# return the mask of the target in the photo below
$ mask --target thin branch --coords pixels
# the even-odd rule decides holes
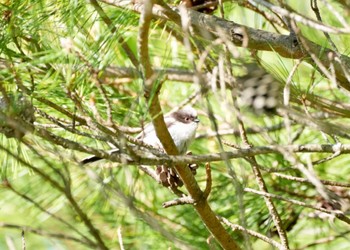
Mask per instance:
[[[279,214],[271,198],[267,197],[264,197],[265,202],[271,216],[276,227],[282,245],[282,249],[289,249],[288,240],[287,235],[282,225],[282,222]],[[256,160],[255,156],[251,156],[243,158],[250,163],[251,167],[260,190],[264,192],[268,192],[268,190],[260,170],[259,165]],[[247,149],[251,149],[252,147],[247,136],[243,120],[236,100],[236,96],[232,92],[232,96],[234,103],[234,110],[237,116],[237,118],[240,134],[244,145]]]
[[[47,181],[55,188],[59,191],[64,194],[72,206],[74,210],[79,216],[89,230],[90,234],[96,239],[98,247],[103,250],[108,249],[104,243],[97,228],[95,228],[90,219],[84,212],[78,204],[71,193],[71,190],[66,186],[62,186],[49,175],[40,169],[28,163],[19,156],[15,154],[0,144],[0,149],[4,151],[9,155],[13,157],[22,164],[32,170],[42,178]]]
[[[195,200],[190,197],[186,196],[187,197],[182,197],[169,201],[163,203],[162,205],[165,209],[166,208],[173,206],[189,204],[195,204]]]
[[[336,152],[331,155],[322,159],[315,161],[312,162],[312,165],[316,165],[319,164],[332,160],[337,157],[341,155],[341,153],[340,152]]]
[[[283,249],[283,245],[268,237],[259,233],[245,228],[239,225],[231,223],[230,221],[223,217],[220,217],[220,220],[225,224],[230,227],[233,231],[237,230],[241,231],[250,235],[266,242],[275,247],[279,249]]]
[[[273,202],[272,201],[271,197],[267,196],[263,196],[267,207],[273,220],[280,238],[283,247],[280,249],[289,249],[288,240],[286,232],[283,226],[283,224],[280,216]],[[251,164],[251,165],[257,182],[260,190],[265,193],[269,193],[265,182],[259,168],[256,160],[255,157],[250,157],[245,159]]]
[[[335,240],[335,239],[347,237],[345,236],[350,233],[350,230],[343,232],[336,235],[331,236],[323,238],[314,241],[314,242],[301,246],[294,250],[300,250],[309,249],[316,246],[323,244],[326,244],[331,242]]]
[[[207,199],[211,191],[212,185],[211,168],[209,163],[207,163],[205,164],[206,172],[206,186],[204,191],[203,192],[203,197],[204,195],[205,199]]]
[[[118,38],[117,39],[118,41],[121,45],[123,49],[128,56],[130,60],[137,69],[139,65],[139,63],[136,57],[129,46],[127,44],[123,37],[119,34],[117,28],[114,26],[112,21],[103,10],[96,0],[90,0],[90,2],[102,19],[106,24],[111,31],[111,32],[116,34]]]
[[[332,215],[336,216],[335,217],[348,224],[350,224],[350,219],[346,216],[345,216],[343,212],[339,210],[332,210],[326,209],[308,204],[297,200],[288,198],[281,196],[269,193],[256,190],[249,188],[245,188],[244,191],[256,194],[264,197],[268,197],[291,203],[297,205],[309,208],[316,210]]]
[[[10,228],[14,229],[21,230],[43,236],[46,236],[54,238],[67,240],[74,241],[80,243],[89,247],[91,247],[91,246],[90,242],[87,242],[83,240],[67,235],[60,233],[50,233],[46,231],[42,230],[27,226],[12,224],[1,222],[0,223],[0,227],[5,228]]]
[[[259,4],[268,8],[274,12],[277,13],[282,16],[285,16],[297,22],[299,22],[305,25],[310,27],[321,31],[326,32],[337,34],[346,34],[350,33],[350,27],[346,27],[344,28],[329,26],[324,24],[324,23],[316,21],[295,12],[292,12],[286,9],[272,4],[266,1],[262,0],[249,0],[247,1],[252,2],[256,4]]]
[[[104,241],[101,236],[100,232],[93,224],[91,220],[85,212],[79,205],[78,203],[73,196],[70,189],[66,189],[65,195],[68,200],[72,206],[74,210],[78,215],[85,225],[89,230],[89,232],[93,238],[97,241],[96,243],[98,248],[102,250],[108,250],[108,247],[106,246]]]
[[[321,0],[325,6],[326,8],[327,9],[334,15],[343,26],[347,28],[350,28],[349,24],[348,23],[345,19],[344,17],[348,17],[347,16],[340,13],[326,0]],[[338,2],[342,2],[340,1],[342,0],[338,1]],[[343,10],[342,8],[341,10]]]
[[[220,129],[217,131],[210,131],[196,135],[196,139],[209,138],[219,136],[232,135],[236,136],[240,136],[240,131],[236,129]],[[272,132],[284,129],[284,124],[283,122],[269,127],[252,127],[246,128],[246,133],[249,134],[259,134],[265,132]]]
[[[272,174],[281,178],[298,182],[302,183],[306,183],[313,184],[306,178],[304,178],[287,175],[279,173],[274,173]],[[350,188],[350,183],[339,182],[335,181],[324,180],[320,180],[321,183],[325,185],[334,186]]]
[[[317,0],[311,0],[310,3],[311,3],[311,7],[314,12],[316,16],[318,21],[321,23],[323,23],[322,17],[321,16],[320,11],[318,7]],[[328,32],[327,31],[323,31],[323,32],[331,46],[334,51],[338,52],[338,50],[336,46],[332,40]]]
[[[135,197],[131,196],[123,191],[118,181],[116,180],[114,172],[110,171],[110,177],[111,181],[106,185],[104,181],[105,176],[101,176],[93,172],[93,179],[102,185],[110,191],[112,192],[111,197],[108,196],[107,198],[110,202],[113,198],[118,197],[122,202],[130,211],[132,215],[146,222],[149,226],[151,228],[157,232],[165,238],[170,242],[173,242],[176,247],[180,249],[185,249],[192,250],[193,248],[184,242],[180,239],[171,231],[164,227],[164,224],[162,223],[150,213],[142,209],[140,209],[136,206],[137,202],[136,203]],[[119,209],[119,203],[115,209]]]
[[[52,142],[53,144],[62,146],[63,148],[75,150],[98,156],[99,158],[106,159],[116,162],[121,162],[129,164],[142,165],[161,165],[165,163],[171,165],[191,164],[207,162],[223,161],[225,159],[230,159],[241,158],[265,154],[281,154],[281,151],[286,151],[296,153],[335,153],[339,151],[342,154],[350,154],[350,144],[335,145],[329,144],[282,145],[274,145],[231,150],[219,153],[215,153],[203,155],[170,155],[160,154],[156,155],[145,150],[139,150],[135,149],[139,158],[135,159],[130,158],[130,156],[124,153],[115,154],[111,154],[105,151],[92,148],[87,146],[58,136],[46,130],[39,128],[36,129],[36,134],[44,139]]]
[[[22,193],[21,193],[17,190],[7,181],[3,182],[3,185],[8,188],[16,194],[25,200],[31,203],[36,207],[43,212],[47,214],[51,217],[55,219],[65,225],[72,230],[81,236],[84,240],[80,240],[85,242],[85,244],[89,244],[91,246],[96,247],[96,244],[88,238],[85,236],[79,231],[71,224],[59,217],[55,214],[47,210],[43,207],[37,202],[32,199],[28,196]]]
[[[295,110],[293,110],[289,108],[282,108],[282,107],[277,109],[278,114],[289,117],[292,120],[299,124],[305,125],[316,130],[321,131],[327,134],[331,135],[335,135],[348,139],[350,139],[350,135],[345,131],[349,130],[343,125],[339,125],[326,122],[321,120],[316,117],[316,118],[309,114],[304,114]]]
[[[9,155],[15,159],[24,166],[28,167],[30,169],[39,176],[46,181],[50,183],[54,188],[63,193],[64,192],[64,188],[60,183],[53,179],[50,175],[46,173],[41,169],[32,165],[24,160],[24,159],[17,154],[14,153],[7,148],[0,144],[0,150],[1,150],[5,152]]]
[[[158,69],[154,69],[155,74],[160,75],[162,75],[163,79],[166,80],[184,82],[191,82],[193,81],[194,73],[188,70],[179,69],[173,68],[156,68]],[[130,67],[124,67],[108,66],[102,73],[101,77],[102,79],[109,78],[128,78],[135,79],[140,77],[140,73],[137,69]],[[0,67],[1,65],[1,60],[0,62]]]
[[[314,186],[316,190],[322,197],[333,205],[335,206],[339,206],[340,197],[336,194],[331,192],[321,183],[313,169],[310,157],[308,157],[309,161],[308,162],[308,166],[306,167],[304,163],[303,164],[295,154],[288,151],[281,151],[282,154],[285,160],[290,161],[291,165],[297,167],[301,173],[306,176],[306,177]],[[334,148],[338,148],[342,145],[338,144]]]
[[[285,29],[287,29],[287,27],[280,17],[277,14],[271,15],[265,11],[261,10],[257,7],[252,4],[248,1],[244,0],[239,0],[238,3],[241,6],[245,8],[247,8],[261,15],[273,26],[276,31],[278,31],[277,27],[275,27],[275,23],[276,24]]]

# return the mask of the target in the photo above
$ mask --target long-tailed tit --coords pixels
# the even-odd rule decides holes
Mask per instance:
[[[174,112],[164,117],[164,120],[168,130],[180,154],[185,154],[189,146],[193,140],[195,136],[196,130],[198,126],[199,121],[196,110],[191,107],[185,107],[185,108]],[[152,146],[156,148],[163,149],[163,147],[156,134],[153,124],[150,123],[145,126],[143,131],[135,138],[144,141],[144,143]],[[91,156],[82,160],[81,163],[85,164],[97,161],[102,159],[96,156]],[[111,153],[118,152],[120,149],[114,149],[109,152]]]

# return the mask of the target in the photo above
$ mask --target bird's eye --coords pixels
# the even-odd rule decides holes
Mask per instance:
[[[189,121],[190,119],[190,117],[185,117],[185,121]]]

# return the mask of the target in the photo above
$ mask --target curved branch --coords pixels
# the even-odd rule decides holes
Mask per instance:
[[[140,19],[140,30],[138,40],[141,67],[144,75],[145,93],[145,97],[149,103],[149,111],[152,118],[152,122],[156,132],[157,136],[162,144],[164,149],[168,155],[178,155],[179,153],[175,145],[165,124],[158,97],[159,88],[155,84],[154,73],[150,63],[148,51],[148,35],[152,13],[153,5],[152,0],[144,0],[144,7]],[[195,200],[194,207],[209,230],[224,249],[240,249],[233,239],[220,222],[212,210],[197,183],[190,169],[183,164],[169,164],[169,166],[174,166],[177,172],[181,178],[185,186],[191,197]],[[160,165],[164,165],[163,161]]]

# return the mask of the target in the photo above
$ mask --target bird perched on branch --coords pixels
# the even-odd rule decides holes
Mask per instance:
[[[174,112],[164,117],[165,124],[178,150],[179,154],[185,154],[189,146],[193,140],[198,126],[199,120],[197,115],[197,111],[191,107],[186,107],[182,109]],[[144,143],[164,151],[163,147],[161,143],[156,134],[153,124],[150,123],[145,126],[143,130],[136,138],[140,140]],[[157,170],[161,183],[166,186],[181,186],[182,182],[177,175],[173,170],[169,169],[165,166],[158,166]],[[102,159],[96,156],[89,156],[81,161],[82,164],[86,164],[94,162]],[[119,149],[114,149],[108,152],[111,154],[116,153],[120,151]],[[192,169],[197,167],[192,166]],[[190,170],[195,171],[195,169]]]
[[[199,121],[196,110],[191,107],[185,107],[185,108],[174,112],[164,117],[165,124],[178,150],[179,154],[185,154],[189,146],[193,140],[195,136],[196,130],[198,126]],[[156,134],[153,124],[150,123],[145,126],[143,130],[136,138],[144,143],[153,147],[163,150],[163,147]],[[101,158],[94,156],[89,156],[81,161],[82,164],[85,164],[101,160]],[[108,152],[112,153],[118,152],[120,149],[114,149]]]

